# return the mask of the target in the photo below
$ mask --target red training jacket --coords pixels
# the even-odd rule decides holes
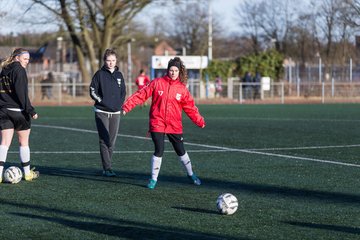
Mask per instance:
[[[150,83],[150,80],[148,76],[144,74],[140,74],[136,79],[136,81],[135,82],[138,87],[138,90],[144,87],[149,83]]]
[[[157,132],[177,134],[183,134],[182,119],[182,109],[197,126],[202,127],[206,125],[204,119],[200,114],[198,109],[195,105],[194,100],[190,93],[184,84],[178,80],[173,80],[167,76],[155,79],[147,86],[137,91],[126,100],[122,107],[123,110],[128,113],[130,111],[137,105],[144,103],[149,97],[152,97],[152,101],[149,116],[149,132]]]

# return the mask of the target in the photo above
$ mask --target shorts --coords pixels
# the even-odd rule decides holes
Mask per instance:
[[[31,129],[31,120],[30,115],[20,111],[13,111],[6,109],[0,109],[0,130],[11,129],[18,131]]]

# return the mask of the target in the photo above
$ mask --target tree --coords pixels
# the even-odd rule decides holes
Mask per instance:
[[[242,75],[246,72],[250,72],[254,73],[259,72],[263,76],[267,76],[276,81],[279,81],[283,72],[283,63],[284,59],[283,55],[274,49],[269,49],[271,50],[261,52],[260,54],[253,54],[246,56],[240,58],[238,63],[240,67]]]
[[[346,12],[347,14],[343,16],[347,23],[348,23],[353,27],[360,27],[360,0],[345,0],[344,5],[345,9],[346,7]]]
[[[341,2],[343,0],[324,0],[320,1],[314,1],[313,6],[318,8],[316,15],[317,15],[318,25],[320,28],[324,37],[326,45],[325,50],[325,55],[327,59],[330,59],[331,55],[334,54],[333,47],[334,42],[339,35],[339,18]],[[319,4],[318,6],[315,4]]]
[[[171,15],[171,23],[172,27],[170,31],[167,28],[167,34],[172,40],[174,44],[180,47],[186,47],[186,55],[206,55],[208,47],[208,38],[209,16],[208,12],[210,3],[207,1],[201,1],[194,3],[188,2],[182,3],[178,3],[176,7],[173,11]],[[219,26],[218,22],[213,15],[213,23],[212,27],[213,29],[213,37],[219,33]]]
[[[359,30],[360,24],[360,0],[346,0],[344,3],[344,11],[343,9],[344,14],[342,16],[344,20],[351,28],[355,30]],[[359,52],[360,47],[360,43],[359,41],[360,39],[358,34],[357,34],[355,42],[356,46],[356,50],[355,54],[359,56],[360,50]]]
[[[260,37],[261,39],[260,33],[259,14],[258,14],[260,10],[259,11],[260,6],[259,5],[252,2],[245,1],[244,4],[235,9],[235,12],[238,16],[239,21],[238,23],[239,27],[243,29],[244,31],[244,36],[248,37],[251,41],[251,47],[254,53],[259,53],[261,50]]]
[[[350,38],[350,24],[346,20],[349,13],[346,3],[342,0],[325,0],[317,1],[313,0],[312,3],[314,9],[316,9],[316,15],[317,25],[320,29],[319,38],[319,48],[318,52],[322,54],[322,59],[324,59],[326,76],[332,77],[335,72],[335,65],[345,65],[347,60],[351,55]],[[346,75],[345,70],[340,74]]]
[[[296,16],[297,16],[295,7],[296,5],[294,0],[264,0],[260,1],[246,2],[241,5],[235,10],[239,24],[245,31],[248,37],[252,39],[254,51],[255,53],[259,52],[260,46],[263,48],[273,47],[272,45],[279,51],[285,54],[287,53],[287,45],[286,45],[290,30]]]
[[[311,59],[315,56],[317,48],[319,50],[319,42],[318,35],[316,29],[316,24],[314,15],[306,13],[300,15],[298,21],[295,22],[291,29],[288,40],[289,52],[288,56],[294,58],[298,58],[303,65],[307,60]],[[315,54],[314,52],[315,49]]]
[[[229,60],[229,61],[218,60],[214,59],[216,60],[212,60],[209,65],[204,71],[205,75],[206,73],[210,79],[214,79],[218,76],[220,76],[222,79],[226,79],[230,77],[234,76],[236,68],[236,62],[234,61]]]
[[[84,81],[89,81],[91,76],[100,66],[103,52],[110,47],[119,46],[125,43],[131,39],[129,35],[130,31],[128,27],[130,22],[138,12],[151,2],[151,0],[97,0],[93,1],[89,0],[32,0],[33,4],[32,7],[39,5],[43,7],[53,14],[56,18],[61,20],[70,37],[78,58],[80,71],[81,71]],[[86,68],[86,61],[89,60],[91,73]]]

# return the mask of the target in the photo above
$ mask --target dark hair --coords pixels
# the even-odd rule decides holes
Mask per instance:
[[[54,81],[54,77],[52,72],[48,72],[47,77],[49,82],[53,82]]]
[[[117,54],[115,50],[111,49],[106,49],[104,54],[103,57],[103,61],[105,62],[108,56],[113,55],[115,55],[116,59],[117,58]]]
[[[186,83],[188,78],[187,73],[186,67],[185,66],[179,57],[175,57],[172,59],[170,59],[169,63],[168,61],[168,66],[167,70],[169,73],[169,71],[172,66],[176,66],[179,70],[179,76],[180,80],[182,83]]]
[[[1,64],[2,67],[5,67],[11,63],[15,61],[14,60],[16,56],[20,56],[21,54],[28,53],[29,55],[29,51],[27,49],[21,48],[16,48],[9,57],[6,58]]]
[[[140,69],[139,73],[141,74],[144,73],[144,69]]]

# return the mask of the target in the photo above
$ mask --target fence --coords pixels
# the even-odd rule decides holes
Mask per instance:
[[[276,83],[271,83],[269,90],[265,90],[261,84],[251,83],[247,84],[233,81],[231,85],[227,84],[223,84],[223,90],[220,95],[215,97],[215,89],[213,83],[206,84],[197,80],[190,80],[188,87],[194,98],[197,103],[207,102],[212,103],[216,102],[221,103],[225,102],[237,104],[258,103],[273,103],[282,104],[299,102],[304,103],[327,103],[350,102],[360,102],[360,83],[310,83],[292,84],[284,82]],[[89,84],[75,82],[70,83],[61,83],[43,84],[32,82],[29,85],[29,95],[32,101],[36,104],[50,104],[55,105],[78,104],[93,104],[89,96]],[[131,86],[127,85],[128,93],[131,87],[132,92],[136,92],[136,87],[133,83]]]
[[[312,63],[305,64],[305,68],[295,62],[284,67],[284,82],[270,82],[269,88],[264,88],[262,84],[258,83],[242,83],[239,78],[230,78],[225,81],[220,95],[215,96],[215,87],[213,81],[205,82],[194,79],[189,79],[188,83],[188,87],[194,98],[197,103],[207,103],[212,102],[242,104],[253,103],[278,103],[280,104],[298,102],[309,103],[360,102],[360,67],[353,66],[351,58],[344,66],[325,66],[320,58]],[[92,104],[93,102],[89,96],[89,83],[85,83],[82,79],[76,64],[64,64],[62,67],[63,72],[58,72],[59,66],[55,64],[48,66],[33,63],[28,66],[30,98],[34,104],[55,105],[78,104]],[[45,76],[48,71],[52,71],[55,78],[55,83],[49,84],[41,84],[41,79]],[[127,93],[134,93],[137,89],[133,81],[129,86],[129,79],[126,79]]]
[[[307,103],[313,102],[324,103],[347,102],[360,102],[360,83],[315,83],[291,84],[282,82],[280,83],[272,83],[269,90],[263,90],[261,84],[242,84],[244,83],[234,84],[233,95],[232,99],[236,99],[240,103],[248,103],[254,101],[269,103],[282,103],[280,104],[298,102]]]
[[[343,64],[334,64],[330,63],[324,64],[320,57],[312,61],[301,64],[298,62],[290,60],[286,66],[284,66],[284,78],[287,82],[291,83],[300,82],[319,82],[317,83],[326,82],[332,82],[330,81],[339,82],[360,82],[360,68],[351,58],[346,60]]]
[[[280,103],[278,104],[302,102],[303,103],[327,103],[350,102],[360,102],[360,82],[324,82],[320,83],[316,82],[293,83],[283,82],[270,82],[268,86],[264,87],[264,84],[258,83],[242,83],[239,78],[231,78],[224,84],[219,97],[215,97],[215,88],[214,83],[205,83],[197,81],[189,82],[189,90],[197,101],[205,102],[204,100],[215,102],[221,102],[221,100],[237,104],[250,103]]]
[[[197,79],[188,79],[188,87],[197,103],[208,102],[222,102],[239,104],[254,103],[277,103],[282,104],[287,103],[300,102],[307,103],[312,102],[322,103],[345,102],[360,102],[360,82],[357,76],[357,72],[353,68],[351,81],[345,79],[337,79],[334,74],[330,80],[320,81],[315,79],[321,76],[314,73],[309,74],[310,78],[301,80],[298,76],[283,82],[271,82],[267,91],[261,83],[242,83],[239,78],[230,78],[224,81],[222,93],[215,97],[215,87],[213,82],[204,82]],[[35,71],[36,67],[30,71],[29,78],[29,91],[31,100],[34,104],[53,105],[80,104],[92,104],[93,102],[89,96],[89,83],[84,83],[81,78],[80,73],[73,67],[67,67],[67,72],[53,72],[55,79],[55,83],[49,84],[41,84],[41,79],[45,76],[46,71]],[[133,82],[130,86],[128,81],[126,81],[127,89],[127,93],[134,93],[137,88]],[[314,76],[314,80],[311,80]]]
[[[36,83],[34,80],[29,83],[29,97],[32,102],[36,105],[80,105],[78,104],[85,105],[92,104],[93,102],[89,95],[89,83],[85,83],[69,82],[43,83]],[[132,92],[136,92],[136,87],[134,84],[130,87],[132,88]],[[127,85],[127,92],[129,92],[129,88]]]

